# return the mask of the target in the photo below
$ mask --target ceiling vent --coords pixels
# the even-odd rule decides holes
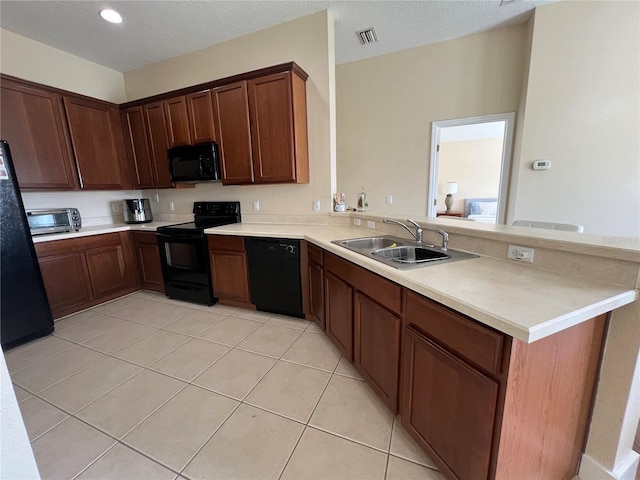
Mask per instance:
[[[367,29],[356,32],[361,44],[364,45],[376,42],[379,40],[373,28],[373,27]]]

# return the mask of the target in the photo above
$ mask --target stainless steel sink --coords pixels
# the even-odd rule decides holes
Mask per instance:
[[[388,248],[384,248],[372,251],[372,255],[388,260],[390,260],[401,263],[415,264],[442,260],[451,258],[451,256],[441,251],[437,251],[431,248],[425,248],[418,246],[401,246],[403,247]]]
[[[479,257],[475,255],[451,249],[444,250],[438,246],[424,244],[416,245],[412,240],[389,236],[379,236],[333,241],[333,243],[398,269],[409,269]]]

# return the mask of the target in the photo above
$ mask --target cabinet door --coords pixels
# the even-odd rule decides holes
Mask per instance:
[[[295,182],[295,163],[293,139],[294,138],[293,123],[291,81],[290,72],[272,75],[248,81],[249,108],[251,121],[251,136],[255,177],[256,183],[268,183]]]
[[[183,95],[163,102],[166,117],[166,121],[168,141],[169,148],[179,146],[191,145],[191,137],[189,129],[189,122],[186,99]]]
[[[400,358],[400,340],[401,320],[359,292],[355,294],[354,311],[354,363],[359,366],[366,379],[393,413],[397,413],[399,364]]]
[[[211,97],[210,91],[205,91],[192,94],[186,96],[188,111],[191,136],[191,140],[193,144],[211,142],[215,141],[214,126],[214,120]]]
[[[442,467],[448,469],[450,477],[465,480],[488,478],[498,387],[496,382],[447,352],[411,328],[406,328],[405,333],[403,365],[403,393],[402,422],[424,448],[440,461]]]
[[[22,189],[45,190],[68,190],[77,188],[76,169],[72,155],[65,123],[61,99],[59,95],[10,81],[3,78],[1,91],[1,126],[2,138],[9,143],[19,184]]]
[[[122,111],[123,125],[125,135],[125,139],[128,153],[134,175],[133,179],[135,188],[154,188],[154,177],[145,124],[144,112],[141,106],[128,108]]]
[[[90,250],[86,252],[87,263],[93,291],[95,297],[99,298],[127,288],[127,272],[125,267],[124,256],[122,246],[111,246]]]
[[[309,262],[308,265],[310,311],[313,322],[314,320],[324,331],[325,327],[324,293],[324,274],[323,267],[313,262]]]
[[[142,288],[159,292],[164,294],[164,284],[159,249],[156,234],[149,232],[133,232],[134,243]]]
[[[353,361],[353,291],[351,287],[329,272],[325,272],[325,303],[326,333],[334,342],[338,348],[349,361]]]
[[[249,286],[246,259],[246,254],[243,252],[224,252],[212,251],[210,254],[214,296],[221,300],[228,300],[250,304]]]
[[[149,141],[150,153],[155,185],[158,188],[172,188],[173,184],[170,177],[168,156],[167,155],[168,141],[164,110],[162,102],[148,104],[143,106]]]
[[[103,102],[76,97],[64,97],[64,102],[71,140],[79,172],[82,189],[104,190],[109,189],[123,189],[130,188],[131,184],[126,157],[121,120],[117,107]]]
[[[215,118],[216,137],[219,145],[221,157],[222,179],[222,184],[243,184],[252,183],[254,179],[252,156],[249,113],[246,81],[242,81],[220,87],[212,90],[212,99]]]
[[[73,253],[39,258],[39,264],[48,298],[53,315],[57,318],[80,309],[93,298],[90,286],[89,274],[84,254],[78,253]]]

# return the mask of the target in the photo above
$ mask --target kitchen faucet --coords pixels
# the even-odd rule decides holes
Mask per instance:
[[[406,221],[414,225],[417,228],[414,234],[409,227],[403,223],[392,219],[383,219],[383,223],[394,223],[399,225],[405,228],[416,240],[416,244],[420,245],[423,243],[422,239],[422,235],[423,231],[419,224],[412,220],[408,218]]]
[[[442,237],[442,246],[441,248],[443,251],[447,251],[447,247],[449,239],[448,233],[443,230],[438,230],[438,232]]]

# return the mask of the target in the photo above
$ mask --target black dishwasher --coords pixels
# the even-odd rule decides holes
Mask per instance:
[[[245,241],[251,297],[251,302],[261,311],[282,314],[300,318],[304,318],[302,303],[299,240],[290,239],[245,237]]]

